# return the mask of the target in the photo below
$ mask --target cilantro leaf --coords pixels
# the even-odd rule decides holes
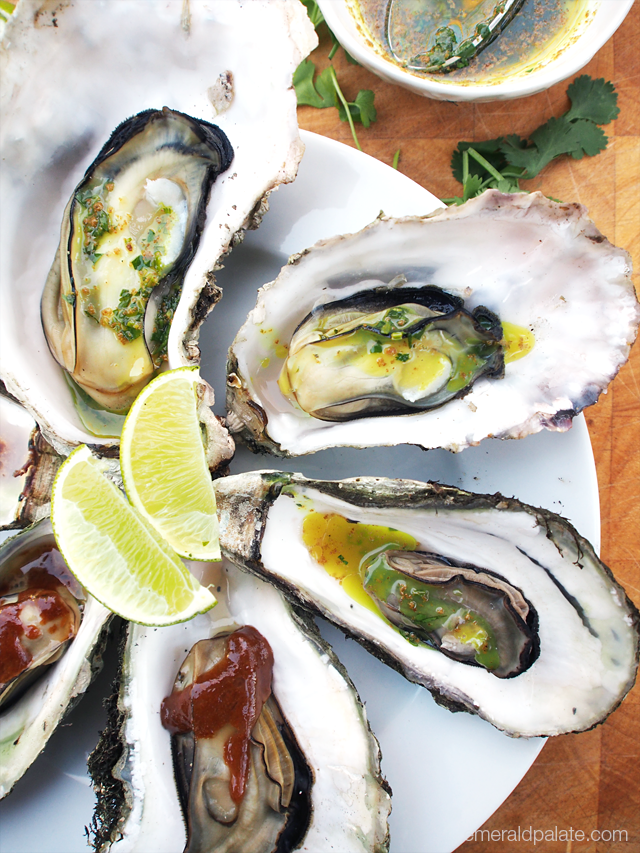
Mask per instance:
[[[510,139],[504,140],[501,144],[501,148],[507,160],[511,165],[523,168],[527,179],[533,178],[553,159],[562,154],[569,154],[576,150],[580,149],[580,132],[581,128],[570,122],[564,116],[559,118],[552,118],[535,130],[531,135],[530,140],[533,144],[523,148],[515,147]]]
[[[336,89],[333,78],[332,67],[329,66],[318,75],[316,82],[316,89],[323,101],[322,107],[338,107],[338,99]]]
[[[569,155],[575,159],[595,155],[606,148],[608,139],[599,125],[608,123],[618,115],[617,98],[613,85],[603,79],[594,80],[587,75],[583,75],[568,86],[567,93],[571,101],[571,107],[562,117],[550,119],[532,132],[528,140],[515,135],[477,142],[461,141],[452,156],[451,165],[454,178],[464,185],[462,198],[442,199],[447,203],[460,204],[490,187],[505,192],[520,192],[519,179],[533,179],[550,162],[560,155]]]
[[[583,155],[594,156],[607,147],[608,139],[601,127],[589,120],[584,120],[580,119],[572,123],[579,131],[580,137],[580,148],[570,152],[573,159],[581,159]]]
[[[375,121],[377,117],[377,113],[374,104],[374,93],[370,90],[360,90],[358,93],[354,102],[347,102],[351,116],[354,121],[360,121],[366,129],[371,123]],[[341,120],[347,120],[346,111],[344,107],[340,103],[339,110],[339,115]]]
[[[293,83],[296,94],[298,105],[307,105],[318,108],[325,108],[337,105],[335,90],[327,74],[329,68],[319,74],[315,84],[313,80],[316,68],[314,63],[310,60],[303,60],[297,68],[293,77]]]
[[[469,174],[469,175],[463,186],[463,197],[461,201],[465,202],[479,193],[483,182],[479,176],[474,174]]]
[[[587,119],[598,125],[604,125],[615,119],[620,112],[617,102],[618,96],[611,82],[605,82],[604,78],[593,79],[587,75],[582,75],[572,82],[567,89],[567,94],[571,102],[571,107],[564,117],[569,121],[573,121],[577,119]]]
[[[293,75],[293,83],[296,94],[298,105],[306,105],[318,107],[322,107],[323,103],[321,98],[316,91],[314,86],[313,79],[315,72],[315,64],[310,60],[305,59],[299,65]]]

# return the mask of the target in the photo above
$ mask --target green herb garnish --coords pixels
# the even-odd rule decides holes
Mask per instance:
[[[503,192],[523,192],[518,181],[536,177],[545,166],[558,156],[569,155],[575,159],[595,155],[606,148],[608,140],[600,125],[607,124],[618,116],[617,94],[612,83],[600,78],[595,80],[583,74],[568,86],[567,94],[571,102],[571,108],[559,118],[552,118],[532,132],[528,140],[514,135],[478,142],[461,141],[453,154],[451,163],[453,175],[463,186],[462,196],[442,200],[448,204],[462,204],[470,198],[480,195],[486,188],[495,188]]]
[[[306,105],[322,109],[330,107],[337,108],[341,120],[349,123],[353,139],[358,150],[362,150],[355,131],[355,123],[360,122],[367,129],[377,117],[374,101],[374,93],[370,90],[360,90],[353,101],[347,100],[340,87],[334,67],[330,65],[314,78],[316,73],[316,66],[312,61],[307,59],[300,64],[294,73],[293,82],[296,93],[298,105]],[[316,29],[322,24],[327,24],[315,0],[302,0],[312,23]],[[329,55],[331,61],[340,47],[339,42],[331,30],[327,27],[332,40],[332,46]],[[353,64],[359,64],[345,51],[347,61]]]

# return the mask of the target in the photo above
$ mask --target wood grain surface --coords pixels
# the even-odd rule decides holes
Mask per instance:
[[[535,851],[541,853],[640,853],[640,688],[638,684],[612,716],[593,731],[549,740],[537,761],[513,793],[484,825],[484,833],[458,847],[459,853],[492,853],[496,851]],[[384,82],[362,68],[348,64],[341,50],[333,60],[343,92],[352,100],[361,88],[374,90],[378,119],[368,130],[358,126],[359,143],[365,152],[391,165],[395,150],[400,149],[399,170],[441,198],[461,194],[460,185],[451,177],[450,157],[459,140],[480,140],[514,132],[526,136],[549,117],[561,115],[568,107],[566,81],[543,93],[523,99],[474,105],[432,101]],[[638,1],[614,36],[581,72],[612,81],[619,94],[620,117],[605,128],[610,144],[600,155],[576,161],[565,157],[549,165],[537,178],[522,185],[529,190],[539,189],[553,197],[584,204],[598,227],[616,245],[628,249],[634,258],[636,291],[640,266],[640,6]],[[640,602],[640,344],[635,344],[630,359],[597,404],[585,412],[597,467],[602,523],[602,556],[638,607]],[[336,109],[298,108],[300,126],[353,146],[348,124],[339,121]],[[574,840],[509,841],[508,830],[516,830],[573,831]],[[310,56],[320,70],[328,64],[329,39],[321,30],[321,46]],[[614,830],[622,830],[622,841],[595,840]],[[585,841],[575,839],[576,831],[584,833]]]

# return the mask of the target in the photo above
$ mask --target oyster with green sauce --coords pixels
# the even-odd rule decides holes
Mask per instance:
[[[181,295],[182,281],[199,245],[212,183],[232,162],[234,152],[225,134],[211,123],[165,108],[161,110],[147,110],[123,122],[113,132],[71,196],[64,213],[59,250],[47,280],[42,301],[42,323],[52,353],[79,387],[103,408],[125,413],[139,392],[167,358],[167,344],[171,320]]]
[[[214,278],[226,254],[241,241],[245,230],[257,227],[268,208],[267,195],[279,185],[294,180],[304,149],[297,126],[293,72],[318,41],[300,0],[201,2],[181,0],[119,0],[113,3],[58,2],[54,0],[20,0],[7,22],[0,47],[3,175],[0,203],[4,219],[0,239],[0,375],[10,393],[34,416],[47,440],[63,455],[82,443],[110,447],[117,445],[122,420],[97,406],[121,410],[163,356],[167,331],[166,362],[171,369],[199,362],[198,329],[222,294]],[[117,234],[103,233],[105,202],[124,218],[119,199],[107,190],[110,153],[104,150],[104,187],[83,184],[83,176],[105,142],[125,118],[149,111],[162,114],[166,104],[170,116],[157,120],[158,126],[180,128],[175,146],[162,144],[158,158],[177,157],[183,144],[205,153],[203,163],[220,158],[198,139],[213,123],[232,141],[234,162],[212,185],[203,228],[200,208],[192,221],[180,177],[170,197],[162,189],[171,188],[151,172],[149,182],[127,170],[133,185],[139,177],[144,187],[141,216],[146,230],[131,235],[132,251],[122,245],[123,286],[110,278],[117,259],[96,247],[103,239],[108,253]],[[61,295],[56,281],[50,283],[45,312],[53,346],[67,373],[52,354],[42,329],[41,297],[59,242],[64,208],[71,197],[78,218],[87,219],[97,245],[76,233],[81,270],[69,269],[63,245],[60,263],[51,275],[89,277],[90,282],[78,281],[77,305],[69,281]],[[193,220],[201,237],[186,274],[179,246],[183,227],[188,243]],[[166,223],[148,209],[184,211]],[[86,338],[103,352],[98,366],[85,346]],[[129,148],[121,137],[114,144],[114,163]],[[143,302],[156,274],[160,280],[144,310]],[[154,225],[169,225],[173,238],[156,240],[162,230]],[[78,200],[74,189],[80,185],[93,194]],[[69,375],[74,372],[78,384],[70,391]],[[269,50],[256,53],[255,44],[269,44]],[[174,289],[183,273],[180,300]],[[117,336],[136,338],[122,346]],[[228,158],[223,147],[218,171]],[[107,365],[110,358],[121,363],[113,370]],[[107,279],[111,292],[102,299]],[[115,45],[120,61],[107,46]],[[79,293],[84,285],[93,293]]]
[[[380,414],[399,414],[438,407],[454,397],[466,394],[479,376],[502,378],[504,374],[504,356],[503,329],[497,316],[480,305],[471,313],[463,308],[463,300],[436,287],[379,288],[315,307],[294,332],[278,383],[280,390],[305,412],[321,420],[340,421]]]
[[[229,352],[227,375],[228,426],[252,448],[288,457],[337,446],[367,447],[409,444],[459,451],[488,437],[517,439],[544,429],[567,431],[574,416],[596,401],[628,357],[640,320],[640,308],[633,288],[629,255],[608,242],[579,205],[556,203],[539,194],[504,194],[492,189],[464,204],[422,217],[380,218],[359,232],[327,239],[290,258],[275,281],[265,284]]]
[[[229,559],[279,586],[290,598],[328,619],[410,680],[426,687],[447,707],[476,714],[512,736],[530,737],[584,731],[603,721],[620,703],[635,681],[638,663],[640,614],[590,546],[563,517],[498,495],[480,495],[437,484],[364,477],[333,482],[307,479],[301,475],[271,471],[231,476],[215,481],[222,551]]]

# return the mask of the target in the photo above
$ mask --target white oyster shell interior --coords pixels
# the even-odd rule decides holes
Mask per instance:
[[[0,422],[2,426],[2,436],[0,440],[0,526],[8,525],[14,520],[19,504],[19,499],[26,481],[26,472],[17,477],[16,472],[24,468],[29,456],[29,438],[35,426],[34,420],[24,409],[8,398],[0,395]]]
[[[303,148],[297,130],[295,94],[290,84],[294,70],[316,43],[315,33],[299,0],[241,2],[237,0],[139,0],[111,2],[52,2],[48,0],[22,0],[6,28],[1,46],[3,179],[1,201],[3,216],[0,256],[1,301],[0,340],[3,378],[11,392],[32,411],[46,435],[60,448],[97,439],[85,431],[76,415],[63,373],[50,354],[40,325],[40,295],[58,245],[62,213],[73,189],[115,127],[126,118],[145,109],[168,107],[220,124],[232,143],[236,154],[231,169],[218,179],[211,194],[206,225],[196,256],[186,276],[169,343],[169,364],[174,368],[188,362],[182,342],[207,275],[265,193],[281,183],[294,179]],[[234,90],[228,109],[216,116],[221,100],[208,94],[221,79]]]

